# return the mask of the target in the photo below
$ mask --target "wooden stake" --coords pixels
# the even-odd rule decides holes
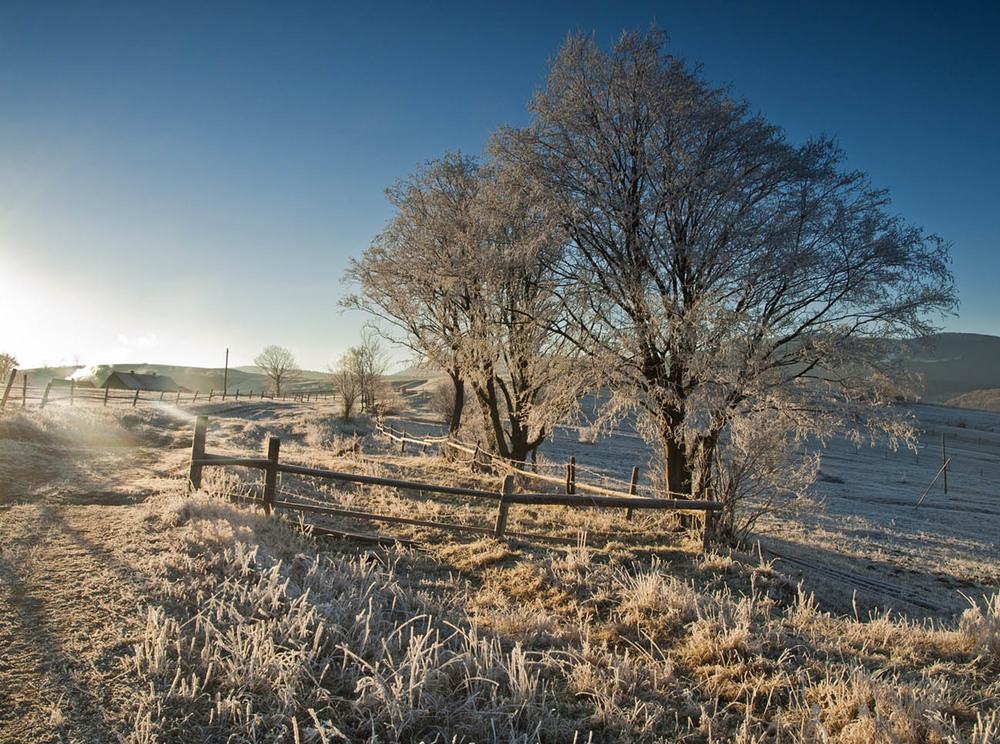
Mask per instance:
[[[44,392],[41,403],[41,407],[44,408],[47,402],[52,385],[51,380],[47,385]]]
[[[274,501],[277,479],[279,454],[280,448],[280,439],[275,437],[270,437],[268,443],[268,449],[267,458],[269,463],[265,471],[265,484],[263,496],[265,514],[270,515]]]
[[[202,466],[198,461],[204,457],[208,420],[208,416],[197,416],[192,448],[191,463],[189,474],[189,485],[192,490],[197,490],[201,488]]]
[[[509,506],[508,496],[513,493],[514,483],[514,474],[507,474],[504,479],[501,490],[497,515],[494,533],[497,539],[503,539],[506,528]]]
[[[575,494],[575,469],[576,465],[575,456],[572,456],[567,466],[566,489],[566,494]]]
[[[945,435],[942,431],[941,438],[942,459],[943,487],[943,493],[948,494],[947,477],[947,466],[948,460],[946,454]]]
[[[9,396],[9,394],[15,380],[18,370],[16,369],[12,369],[7,383],[5,389],[0,407],[1,408],[5,407]]]
[[[634,466],[632,471],[629,490],[629,494],[634,496],[637,492],[637,483],[639,474],[639,470],[638,466]],[[626,512],[626,520],[631,520],[633,511],[630,507]]]

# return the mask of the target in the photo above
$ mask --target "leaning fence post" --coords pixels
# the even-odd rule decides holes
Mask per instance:
[[[12,369],[7,383],[5,389],[0,407],[1,408],[5,407],[9,396],[9,394],[15,380],[17,373],[18,369]]]
[[[504,538],[510,502],[505,498],[513,492],[514,484],[514,474],[507,474],[504,479],[500,495],[498,510],[495,528],[495,537],[500,539]]]
[[[575,467],[576,465],[575,456],[572,456],[567,466],[566,489],[566,494],[575,494]]]
[[[197,416],[192,448],[191,462],[189,476],[189,483],[192,490],[197,490],[201,488],[202,465],[200,460],[204,459],[208,416]]]
[[[44,392],[41,402],[41,407],[44,408],[47,402],[52,385],[52,380],[47,385]]]
[[[636,495],[637,491],[637,485],[639,473],[639,469],[638,466],[634,466],[632,470],[629,491],[629,495],[632,496]],[[631,507],[626,510],[626,520],[631,520],[633,511]]]
[[[265,482],[263,496],[265,514],[270,515],[274,501],[277,482],[279,452],[280,450],[280,439],[276,437],[270,437],[268,443],[268,455],[267,453],[268,464],[265,471]]]
[[[139,398],[140,394],[140,389],[136,389],[134,399],[133,397],[133,402],[132,406],[135,407]]]

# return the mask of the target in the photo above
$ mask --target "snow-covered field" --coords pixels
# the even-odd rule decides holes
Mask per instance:
[[[757,535],[765,558],[779,557],[778,564],[786,571],[801,575],[807,586],[839,609],[887,607],[915,614],[952,614],[969,606],[967,596],[981,596],[1000,587],[1000,414],[918,405],[911,409],[922,427],[917,450],[855,447],[843,438],[834,438],[822,452],[821,476],[813,486],[813,504],[797,512],[778,515],[761,521]],[[586,430],[564,426],[540,448],[539,471],[563,476],[570,457],[575,457],[577,480],[626,491],[633,466],[640,467],[640,494],[649,484],[652,450],[634,433],[625,431],[599,436],[589,444]],[[396,422],[414,436],[441,434],[441,427],[413,418]],[[951,461],[947,474],[947,495],[940,477],[918,508],[917,504],[942,465],[941,434]],[[878,584],[886,584],[886,592],[878,591]]]

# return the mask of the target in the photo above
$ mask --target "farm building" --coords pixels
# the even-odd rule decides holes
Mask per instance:
[[[162,392],[177,392],[183,389],[169,376],[153,374],[138,374],[133,371],[127,372],[114,371],[100,387],[109,389],[124,390],[138,390]]]

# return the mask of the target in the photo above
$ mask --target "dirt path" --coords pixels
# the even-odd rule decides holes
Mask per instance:
[[[106,506],[71,506],[36,503],[15,506],[0,513],[0,645],[6,652],[0,656],[0,742],[87,742],[114,741],[124,725],[122,703],[128,696],[130,672],[127,663],[138,629],[136,598],[143,595],[136,578],[111,549],[123,525],[118,518],[121,508]]]

